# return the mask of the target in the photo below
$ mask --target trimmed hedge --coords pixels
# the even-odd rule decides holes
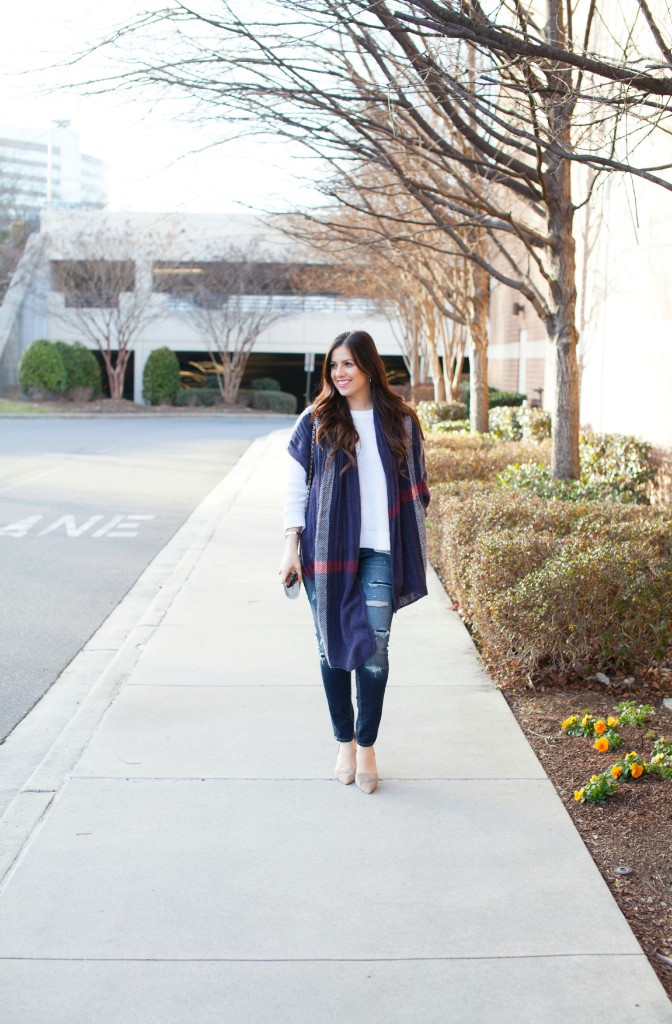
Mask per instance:
[[[432,430],[440,423],[464,420],[467,416],[467,404],[460,402],[447,402],[439,403],[431,401],[420,401],[415,408],[423,430]]]
[[[182,388],[176,395],[174,404],[179,407],[210,407],[220,404],[224,404],[218,391],[208,387],[203,387],[199,388]]]
[[[263,391],[240,388],[235,405],[252,409],[294,414],[297,407],[297,400],[295,396],[288,393],[276,391]],[[180,390],[176,397],[175,404],[182,407],[209,407],[225,404],[218,390],[211,387],[201,387]]]
[[[487,667],[501,681],[547,680],[578,681],[599,670],[610,674],[643,671],[664,656],[672,638],[672,511],[637,505],[651,476],[649,445],[617,435],[581,435],[583,482],[552,481],[548,467],[550,448],[549,442],[501,441],[489,436],[433,434],[427,440],[426,453],[432,493],[428,534],[431,559],[473,633]],[[498,487],[496,478],[519,477],[517,486]],[[572,490],[572,501],[556,500],[552,494]],[[521,485],[525,475],[536,487]],[[506,470],[506,461],[520,464]]]
[[[19,381],[23,392],[28,395],[34,391],[41,391],[62,394],[67,389],[67,374],[62,357],[55,342],[44,339],[34,340],[22,355],[18,371]]]
[[[538,462],[542,464],[550,464],[550,444],[529,442],[503,443],[487,435],[443,433],[431,435],[426,444],[426,457],[428,472],[433,482],[461,480],[489,480],[494,487],[496,474],[501,473],[514,462]]]
[[[280,384],[276,379],[267,377],[253,379],[250,384],[250,389],[258,391],[268,391],[281,392],[282,389]]]
[[[252,409],[272,411],[278,413],[295,414],[297,407],[297,400],[296,396],[292,394],[274,390],[254,390],[250,404]]]
[[[568,682],[599,670],[609,673],[647,668],[663,655],[672,638],[672,617],[669,595],[672,591],[672,511],[604,502],[562,502],[511,489],[492,489],[485,481],[433,484],[429,536],[431,559],[474,634],[486,664],[496,677],[504,681],[554,677]]]
[[[522,393],[502,391],[494,387],[488,386],[489,408],[492,409],[504,406],[522,406],[528,396]],[[471,396],[469,386],[467,383],[460,386],[460,394],[467,406],[469,412]]]
[[[176,353],[167,347],[152,350],[146,361],[143,373],[143,399],[151,405],[168,404],[174,404],[181,387],[180,366]]]

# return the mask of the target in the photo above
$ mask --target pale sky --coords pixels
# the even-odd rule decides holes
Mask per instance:
[[[295,208],[315,200],[315,195],[295,179],[311,170],[304,160],[292,162],[284,145],[250,139],[230,142],[206,153],[190,155],[215,139],[214,131],[172,120],[165,104],[153,104],[148,97],[123,95],[86,96],[82,90],[58,91],[52,87],[67,81],[68,71],[36,71],[71,56],[104,35],[106,29],[159,4],[159,0],[144,3],[116,0],[111,4],[89,0],[0,0],[0,125],[46,129],[52,119],[68,119],[80,138],[81,151],[106,161],[110,171],[110,208],[153,211],[220,212],[242,211],[241,202],[262,209]],[[76,82],[82,71],[72,70],[70,80]]]

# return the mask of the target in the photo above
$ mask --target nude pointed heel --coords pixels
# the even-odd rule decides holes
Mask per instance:
[[[377,773],[355,773],[355,781],[358,788],[363,792],[369,794],[373,793],[377,787],[379,782],[379,777]]]
[[[356,771],[355,776],[355,781],[358,788],[363,792],[367,794],[370,794],[374,792],[378,786],[379,780],[379,776],[377,772],[362,772]]]
[[[356,774],[354,769],[335,769],[335,778],[341,783],[345,785],[349,785],[356,781]]]
[[[345,785],[349,785],[355,782],[356,772],[356,768],[353,766],[345,768],[339,768],[338,761],[334,770],[335,778],[341,783]]]

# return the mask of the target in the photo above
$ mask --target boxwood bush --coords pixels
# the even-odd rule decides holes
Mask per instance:
[[[80,342],[70,344],[58,340],[55,345],[59,352],[66,372],[66,389],[70,398],[80,397],[76,393],[83,390],[87,392],[90,399],[102,393],[102,382],[101,367],[93,352]]]
[[[467,407],[465,403],[459,402],[447,402],[439,403],[431,401],[420,401],[415,408],[423,430],[433,430],[439,423],[463,420],[467,417]]]
[[[42,392],[60,394],[67,389],[67,374],[62,357],[55,342],[44,339],[34,340],[22,355],[18,371],[19,381],[23,392],[28,395],[35,392]]]
[[[273,391],[278,392],[282,391],[280,383],[276,379],[268,377],[264,377],[260,378],[251,379],[250,387],[252,390],[263,391]]]
[[[148,357],[143,373],[143,399],[151,405],[168,404],[174,403],[181,387],[180,366],[176,355],[170,348],[162,347],[153,350]]]
[[[223,403],[219,391],[209,387],[202,387],[198,388],[183,388],[179,390],[175,398],[175,405],[181,407],[211,407]]]
[[[295,395],[281,391],[271,390],[254,390],[250,402],[251,408],[258,410],[265,410],[280,413],[295,414],[297,407],[297,399]]]

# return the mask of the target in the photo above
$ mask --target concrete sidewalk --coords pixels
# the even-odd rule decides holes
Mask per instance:
[[[6,872],[0,896],[0,1016],[4,1024],[281,1024],[329,1024],[354,1017],[372,1024],[502,1024],[538,1021],[583,1024],[602,1016],[613,1024],[672,1023],[672,1006],[504,700],[477,660],[470,638],[432,574],[430,597],[400,613],[392,627],[390,684],[377,752],[382,782],[371,797],[331,779],[335,757],[307,601],[286,602],[275,579],[281,546],[281,454],[287,431],[256,441],[196,516],[198,527],[155,601],[146,606],[77,711],[9,804],[0,831]],[[36,732],[28,719],[5,744],[0,765],[30,763],[21,746]]]

